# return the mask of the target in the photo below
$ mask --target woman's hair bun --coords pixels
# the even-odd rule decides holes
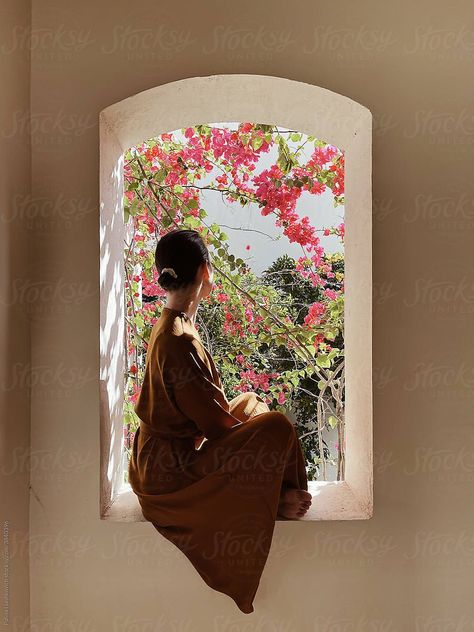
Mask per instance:
[[[204,262],[209,262],[209,252],[201,236],[197,231],[189,229],[174,229],[162,236],[157,243],[155,254],[155,262],[156,268],[159,273],[158,283],[164,290],[173,290],[183,288],[194,283],[199,266]]]
[[[162,273],[169,273],[173,278],[177,278],[177,275],[174,269],[172,268],[166,267],[162,269]]]
[[[159,275],[158,280],[159,285],[166,290],[171,290],[179,287],[180,283],[177,279],[177,275],[175,271],[171,268],[164,268]]]

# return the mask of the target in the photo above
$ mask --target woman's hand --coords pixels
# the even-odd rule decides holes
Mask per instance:
[[[232,399],[229,403],[231,413],[243,422],[247,422],[252,418],[259,414],[270,411],[269,407],[260,396],[254,392],[250,391],[241,393]]]

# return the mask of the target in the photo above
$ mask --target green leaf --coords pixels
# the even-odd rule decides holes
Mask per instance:
[[[338,419],[334,416],[330,415],[328,419],[328,422],[331,428],[336,428],[338,424]]]
[[[133,198],[133,200],[125,207],[124,205],[124,210],[126,207],[128,214],[127,218],[135,215],[138,209],[139,202],[137,198]]]
[[[165,180],[167,173],[166,169],[160,169],[160,170],[156,172],[155,177],[158,183],[162,183]]]
[[[252,139],[252,146],[254,150],[257,150],[262,146],[263,142],[263,138],[259,136]]]
[[[191,228],[194,228],[200,225],[200,223],[201,223],[199,219],[193,216],[187,216],[185,220],[186,224]]]
[[[144,319],[142,315],[141,314],[137,314],[134,319],[135,323],[139,329],[143,328],[144,324]]]
[[[321,354],[316,357],[316,362],[318,366],[325,368],[330,368],[331,364],[330,360],[327,354]]]

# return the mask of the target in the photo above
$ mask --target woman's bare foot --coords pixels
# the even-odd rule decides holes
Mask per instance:
[[[277,515],[289,519],[298,519],[304,516],[311,505],[312,497],[310,493],[304,490],[290,488],[283,491],[281,495]]]

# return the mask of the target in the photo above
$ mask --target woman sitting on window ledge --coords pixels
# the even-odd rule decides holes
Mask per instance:
[[[158,241],[155,256],[159,284],[167,291],[167,302],[152,330],[148,344],[144,380],[135,408],[141,423],[134,438],[129,470],[129,481],[139,500],[144,517],[164,536],[181,550],[210,587],[231,597],[243,613],[254,612],[253,601],[268,556],[276,518],[297,519],[303,516],[311,505],[303,454],[294,427],[285,414],[270,410],[261,397],[252,392],[242,393],[229,402],[225,396],[220,377],[210,353],[203,344],[194,322],[199,302],[212,291],[213,272],[208,251],[198,231],[177,229],[166,234]]]

